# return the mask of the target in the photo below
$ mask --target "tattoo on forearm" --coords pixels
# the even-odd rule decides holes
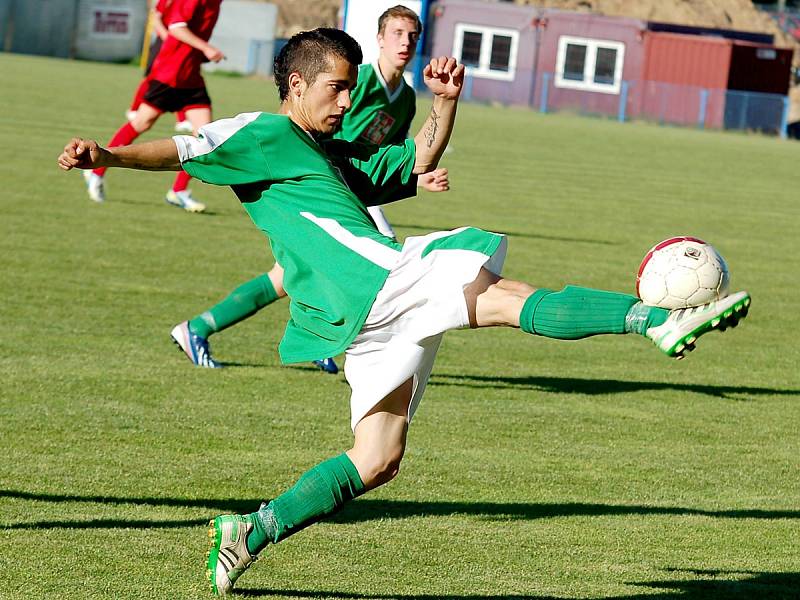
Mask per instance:
[[[432,108],[429,120],[429,124],[425,132],[425,137],[428,148],[431,148],[434,143],[436,139],[436,134],[438,130],[438,122],[439,116],[435,109],[436,108]]]

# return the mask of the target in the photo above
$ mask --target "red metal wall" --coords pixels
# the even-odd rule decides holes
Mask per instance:
[[[642,94],[637,96],[634,110],[645,116],[657,113],[664,121],[677,123],[696,124],[700,115],[703,90],[723,90],[727,88],[733,42],[722,38],[647,31],[645,35],[645,59],[641,79],[658,84],[648,84],[656,93]],[[725,96],[721,93],[709,93],[706,103],[704,124],[709,127],[721,127],[723,123]],[[667,95],[671,101],[666,105],[659,105]]]
[[[727,85],[728,89],[787,95],[789,89],[793,49],[741,42],[733,43],[729,77]]]
[[[642,79],[682,85],[698,86],[711,89],[726,89],[728,80],[728,75],[731,59],[731,41],[722,38],[654,32],[647,32],[645,36],[645,63]]]

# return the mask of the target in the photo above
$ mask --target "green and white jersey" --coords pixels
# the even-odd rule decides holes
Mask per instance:
[[[392,144],[399,144],[407,137],[410,126],[415,114],[415,92],[402,78],[399,87],[391,93],[376,64],[363,64],[359,67],[357,83],[351,94],[351,108],[345,115],[341,128],[334,137],[351,141],[361,141],[377,145]]]
[[[378,232],[364,205],[390,201],[416,192],[408,187],[415,160],[415,147],[412,139],[398,145],[379,147],[332,139],[319,143],[286,116],[256,112],[216,121],[200,129],[197,138],[179,135],[174,138],[184,171],[207,183],[231,186],[255,224],[269,237],[275,258],[284,267],[284,286],[290,298],[290,318],[278,351],[284,363],[301,362],[335,355],[345,350],[360,330],[374,300],[399,256],[400,245]]]

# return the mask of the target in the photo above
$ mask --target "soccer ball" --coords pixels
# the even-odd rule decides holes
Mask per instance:
[[[730,279],[727,263],[714,247],[695,237],[682,236],[668,239],[657,244],[648,251],[640,265],[636,281],[636,292],[645,304],[674,309],[696,306],[710,302],[726,296]]]

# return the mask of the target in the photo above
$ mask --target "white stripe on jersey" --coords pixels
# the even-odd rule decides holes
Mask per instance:
[[[340,243],[373,263],[387,270],[391,270],[399,260],[401,253],[394,249],[370,238],[356,236],[341,225],[334,219],[318,217],[312,213],[303,211],[300,215],[314,223]]]
[[[182,135],[173,137],[178,150],[179,159],[181,163],[193,158],[210,153],[217,147],[260,116],[262,112],[252,112],[250,113],[242,113],[232,118],[222,119],[212,122],[200,128],[197,137]]]

